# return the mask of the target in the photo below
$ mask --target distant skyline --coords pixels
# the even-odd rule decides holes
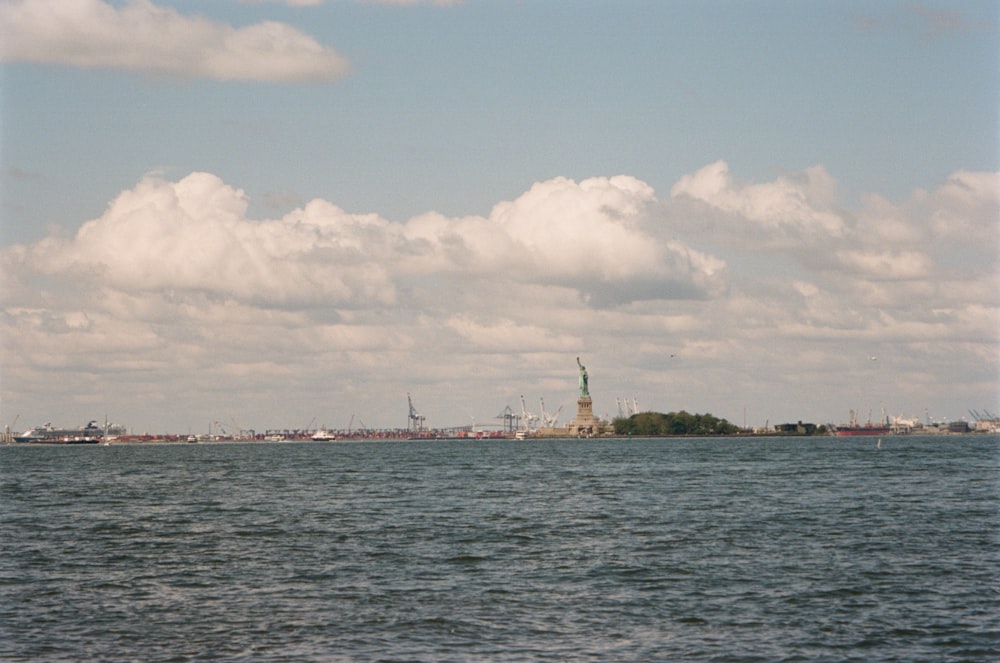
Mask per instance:
[[[534,2],[194,1],[13,0],[0,2],[0,340],[0,418],[4,425],[73,424],[106,416],[136,431],[203,432],[211,421],[247,428],[347,427],[406,427],[407,392],[432,427],[493,423],[504,407],[562,409],[565,423],[575,410],[577,355],[588,366],[595,415],[615,416],[617,398],[636,399],[643,410],[709,412],[738,424],[846,421],[850,413],[958,420],[971,409],[1000,411],[1000,132],[1000,2]]]

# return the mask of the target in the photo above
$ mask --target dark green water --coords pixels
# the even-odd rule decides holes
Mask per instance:
[[[880,449],[868,438],[240,444],[85,447],[0,447],[0,659],[7,661],[266,661],[880,661],[984,661],[1000,659],[1000,439],[994,436],[884,438]]]

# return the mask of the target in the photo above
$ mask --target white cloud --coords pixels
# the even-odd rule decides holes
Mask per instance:
[[[479,320],[467,314],[461,313],[444,320],[444,325],[458,334],[469,342],[492,352],[517,353],[529,351],[548,351],[557,352],[562,348],[579,343],[579,339],[564,334],[560,335],[552,334],[550,329],[545,326],[537,324],[523,324],[509,319]]]
[[[837,248],[841,251],[856,249],[869,253],[892,252],[900,255],[921,253],[941,267],[951,265],[957,269],[965,270],[978,265],[980,269],[995,271],[1000,253],[1000,173],[957,171],[938,187],[930,191],[916,190],[906,201],[894,202],[877,195],[866,196],[864,208],[857,214],[855,226],[846,243]]]
[[[692,174],[683,176],[670,191],[673,198],[686,197],[700,202],[743,221],[744,227],[736,229],[740,232],[773,239],[808,240],[818,238],[835,238],[843,236],[846,231],[843,219],[829,207],[834,200],[834,181],[822,166],[813,167],[796,176],[780,177],[772,182],[761,184],[742,184],[734,181],[725,161],[717,161]]]
[[[211,293],[220,298],[280,307],[392,305],[412,279],[457,275],[471,282],[481,280],[573,286],[605,305],[636,300],[714,294],[724,287],[725,263],[676,241],[658,243],[642,231],[644,205],[654,198],[651,188],[632,178],[597,178],[577,183],[561,178],[537,184],[519,199],[498,205],[489,217],[450,218],[426,213],[400,225],[371,214],[351,214],[324,200],[315,200],[277,220],[247,220],[247,196],[209,173],[194,173],[175,183],[151,177],[119,195],[100,218],[85,223],[72,240],[51,239],[34,246],[11,249],[6,258],[19,262],[18,271],[88,281],[131,292]]]
[[[957,171],[933,191],[915,190],[907,200],[893,201],[877,194],[866,195],[862,209],[852,213],[837,204],[834,179],[820,166],[755,185],[735,182],[725,162],[719,161],[681,178],[672,189],[668,212],[676,229],[682,229],[690,236],[725,245],[742,256],[741,265],[760,264],[759,251],[781,261],[788,273],[825,279],[826,287],[871,302],[909,303],[939,291],[935,284],[960,272],[973,279],[984,273],[995,273],[1000,247],[1000,174]]]
[[[369,215],[353,216],[327,203],[316,201],[280,220],[250,221],[245,216],[247,201],[243,192],[228,186],[212,174],[194,173],[174,184],[150,177],[112,201],[103,217],[83,225],[74,240],[47,245],[40,255],[29,250],[24,258],[53,274],[64,268],[99,279],[103,283],[132,292],[168,290],[178,292],[208,292],[222,298],[280,306],[298,306],[321,303],[349,306],[362,301],[392,302],[396,292],[378,259],[388,222]]]
[[[852,270],[856,276],[877,281],[886,280],[908,280],[928,277],[933,267],[928,256],[915,251],[868,251],[847,249],[837,253],[837,259],[842,266]]]
[[[15,0],[0,6],[0,57],[7,62],[23,61],[86,68],[112,68],[172,77],[248,81],[327,83],[337,80],[349,72],[351,66],[343,56],[289,25],[276,22],[265,22],[238,28],[195,15],[184,15],[172,8],[158,6],[147,0],[130,0],[121,8],[99,0]]]
[[[1000,204],[1000,173],[990,173],[959,171],[949,177],[947,181],[931,194],[930,206],[934,210],[931,217],[933,233],[938,237],[955,237],[973,243],[997,239],[997,223],[1000,219],[997,215]]]
[[[725,287],[727,275],[724,262],[678,242],[654,240],[649,214],[656,195],[651,187],[633,177],[619,176],[610,178],[591,178],[578,183],[562,177],[538,183],[516,200],[496,206],[489,217],[513,240],[520,254],[505,258],[529,268],[529,273],[554,283],[577,284],[599,303],[622,303],[639,299],[656,299],[719,294]]]

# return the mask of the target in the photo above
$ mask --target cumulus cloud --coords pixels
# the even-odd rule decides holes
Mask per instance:
[[[933,233],[939,237],[962,237],[974,242],[996,239],[997,233],[997,211],[1000,207],[1000,173],[991,173],[960,171],[951,175],[946,182],[930,194],[930,205],[933,210],[931,218]]]
[[[895,251],[891,250],[877,251],[855,250],[838,251],[837,257],[840,265],[851,270],[852,274],[876,281],[885,280],[909,280],[927,277],[930,273],[932,265],[929,257],[919,252],[913,251]]]
[[[835,192],[834,180],[822,166],[813,167],[798,175],[781,177],[772,182],[757,184],[738,183],[732,178],[726,161],[718,161],[683,177],[671,189],[672,198],[685,198],[696,201],[725,214],[734,222],[727,227],[741,234],[749,234],[783,244],[794,242],[842,237],[846,231],[844,221],[831,207]]]
[[[877,194],[866,195],[861,209],[850,213],[837,203],[835,181],[821,165],[761,183],[741,183],[732,176],[726,163],[720,160],[680,179],[672,188],[669,211],[675,228],[681,228],[690,236],[721,243],[749,257],[748,251],[762,251],[781,260],[788,270],[824,278],[828,286],[872,303],[891,302],[894,307],[939,289],[933,285],[957,270],[971,274],[995,271],[1000,244],[997,221],[1000,216],[1000,173],[957,171],[934,190],[916,189],[907,199],[895,202]]]
[[[339,79],[349,72],[350,64],[343,56],[289,25],[270,21],[238,28],[194,15],[185,15],[172,8],[158,6],[147,0],[131,0],[119,7],[100,0],[16,0],[0,5],[0,57],[7,62],[32,62],[84,68],[120,69],[170,77],[291,83],[328,83]]]
[[[351,214],[327,201],[315,200],[275,221],[247,219],[248,196],[208,173],[194,173],[174,183],[150,176],[117,197],[101,217],[84,224],[73,239],[50,239],[36,245],[11,249],[6,258],[20,264],[15,271],[97,282],[130,292],[159,291],[211,293],[220,298],[280,307],[391,305],[415,279],[457,275],[467,279],[573,286],[606,306],[636,300],[710,295],[724,289],[725,262],[676,242],[658,243],[642,230],[644,208],[655,197],[652,189],[632,177],[596,178],[578,183],[562,178],[539,183],[516,200],[497,205],[489,217],[449,218],[431,212],[398,225],[373,214]]]
[[[251,221],[244,217],[248,203],[245,194],[207,173],[194,173],[175,183],[149,177],[117,197],[102,217],[84,224],[74,238],[67,240],[52,239],[37,245],[13,250],[9,255],[49,275],[70,274],[131,292],[161,291],[214,293],[217,297],[277,306],[299,306],[321,302],[346,306],[362,301],[392,302],[395,292],[385,268],[380,263],[388,223],[371,215],[351,215],[328,203],[316,201],[280,220]]]
[[[891,201],[874,193],[866,198],[864,208],[857,214],[850,238],[850,243],[838,248],[842,251],[850,247],[860,248],[871,253],[890,249],[899,255],[920,253],[941,265],[949,264],[966,269],[972,265],[982,265],[988,269],[995,269],[1000,252],[1000,233],[997,222],[1000,217],[1000,173],[957,171],[949,176],[941,185],[931,190],[917,189],[907,200]]]
[[[724,289],[727,275],[723,261],[675,241],[656,241],[648,228],[653,223],[648,214],[656,198],[652,187],[632,177],[620,176],[609,178],[591,178],[578,183],[563,177],[536,184],[517,200],[495,206],[489,218],[516,243],[519,255],[513,256],[514,261],[529,266],[532,273],[556,283],[576,283],[601,302],[625,302],[637,299],[655,299],[718,294]]]

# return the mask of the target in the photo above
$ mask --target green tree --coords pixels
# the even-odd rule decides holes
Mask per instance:
[[[612,422],[615,434],[624,435],[656,436],[679,435],[697,435],[701,436],[734,434],[738,432],[738,427],[709,413],[701,414],[692,414],[684,411],[665,414],[653,412],[638,413],[627,418],[617,418]]]

